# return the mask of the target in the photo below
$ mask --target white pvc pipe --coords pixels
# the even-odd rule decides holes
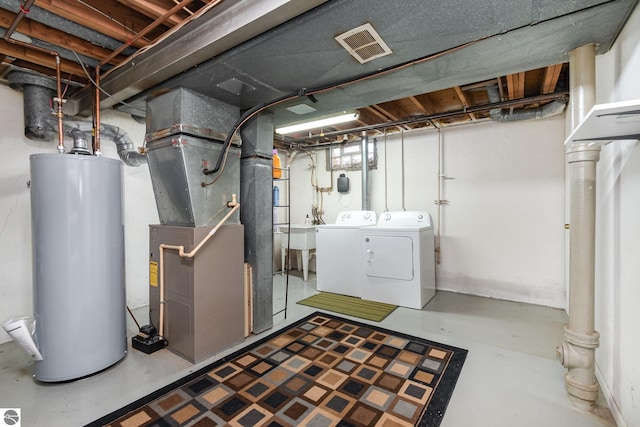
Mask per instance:
[[[194,249],[187,253],[184,252],[184,246],[162,244],[160,245],[159,260],[160,280],[159,289],[160,310],[159,317],[159,335],[164,338],[164,309],[166,301],[165,302],[164,281],[164,250],[167,249],[177,250],[180,257],[187,258],[193,258],[200,249],[236,211],[241,206],[237,202],[237,198],[236,194],[232,194],[232,199],[233,200],[226,205],[232,208],[217,224],[198,244]]]
[[[596,200],[596,170],[600,152],[599,146],[590,147],[586,144],[572,144],[567,150],[570,208],[569,297],[569,322],[564,331],[564,341],[558,349],[558,353],[563,364],[568,370],[565,379],[567,390],[575,405],[591,409],[598,396],[598,387],[595,375],[595,350],[599,345],[599,335],[595,328],[595,222]],[[569,116],[572,129],[578,125],[595,103],[595,45],[586,45],[571,52],[571,98]]]

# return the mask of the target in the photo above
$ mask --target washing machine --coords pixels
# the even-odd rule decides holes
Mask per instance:
[[[359,261],[360,231],[363,227],[372,227],[376,225],[377,216],[374,211],[346,211],[339,213],[335,224],[316,225],[316,270],[317,290],[357,297],[361,297],[360,282],[360,265]]]
[[[383,212],[376,226],[360,230],[361,294],[362,299],[393,304],[420,310],[435,294],[435,260],[433,224],[430,214],[424,211]]]

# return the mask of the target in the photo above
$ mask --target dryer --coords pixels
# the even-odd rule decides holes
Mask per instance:
[[[342,211],[338,216],[335,224],[316,225],[316,272],[317,290],[351,296],[360,297],[361,292],[360,288],[361,282],[359,255],[360,237],[359,233],[362,228],[376,225],[377,214],[373,211]]]
[[[367,300],[393,304],[420,310],[435,294],[435,258],[433,225],[430,214],[424,211],[383,212],[376,227],[365,228],[360,230],[361,297]]]

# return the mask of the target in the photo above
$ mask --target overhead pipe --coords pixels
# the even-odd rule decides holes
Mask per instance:
[[[555,100],[540,107],[507,112],[500,108],[491,109],[489,113],[492,120],[502,122],[508,122],[526,120],[536,120],[554,116],[562,113],[567,105],[567,101]],[[498,88],[495,84],[486,88],[489,101],[492,103],[497,103],[501,101],[500,93]]]
[[[569,322],[564,329],[564,342],[556,349],[561,362],[568,370],[565,376],[566,389],[575,405],[590,410],[598,398],[598,386],[595,374],[595,351],[599,346],[599,334],[595,329],[595,240],[597,164],[600,154],[600,146],[590,146],[584,142],[567,146],[567,160],[569,171],[570,223],[569,282]],[[595,103],[595,45],[592,44],[578,48],[571,52],[570,59],[571,79],[571,105],[570,118],[572,127],[575,128]]]
[[[127,48],[143,37],[151,31],[163,23],[168,18],[176,13],[184,7],[193,2],[193,0],[182,0],[182,1],[155,20],[122,45],[101,61],[98,65],[99,67],[104,65],[121,53]]]
[[[524,102],[529,103],[542,102],[552,100],[561,100],[566,102],[568,98],[569,92],[563,91],[550,94],[539,95],[515,100],[510,100],[470,107],[458,110],[427,115],[421,115],[413,116],[403,119],[371,125],[362,126],[354,128],[327,132],[323,132],[322,137],[328,138],[351,134],[377,130],[404,125],[450,119],[460,116],[468,116],[469,113],[475,113],[489,111],[492,109],[509,107],[522,104]],[[294,144],[316,140],[321,137],[320,135],[309,135],[311,136],[296,138],[283,138],[278,140],[283,143],[289,144],[291,148]]]

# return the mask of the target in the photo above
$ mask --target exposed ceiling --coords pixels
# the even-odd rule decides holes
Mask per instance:
[[[356,108],[360,112],[359,122],[322,130],[324,139],[314,134],[313,142],[338,137],[342,128],[378,129],[382,126],[402,129],[492,118],[506,120],[523,111],[538,112],[558,99],[567,101],[569,52],[579,46],[595,42],[598,53],[607,52],[638,0],[487,0],[480,2],[461,0],[442,1],[432,0],[260,0],[40,0],[32,1],[0,0],[0,79],[4,79],[10,70],[27,69],[46,75],[55,75],[55,52],[60,56],[63,84],[68,86],[66,111],[72,114],[89,114],[93,93],[80,61],[91,74],[100,65],[101,86],[108,95],[102,95],[101,107],[113,107],[142,117],[145,113],[145,102],[152,96],[182,86],[247,110],[252,108],[272,112],[277,125]],[[367,23],[381,36],[376,43],[392,52],[363,63],[347,51],[334,37]],[[308,131],[283,140],[290,143],[307,143]],[[355,37],[352,46],[369,45],[370,40]],[[309,113],[292,113],[302,104]],[[374,56],[379,51],[365,50]]]

